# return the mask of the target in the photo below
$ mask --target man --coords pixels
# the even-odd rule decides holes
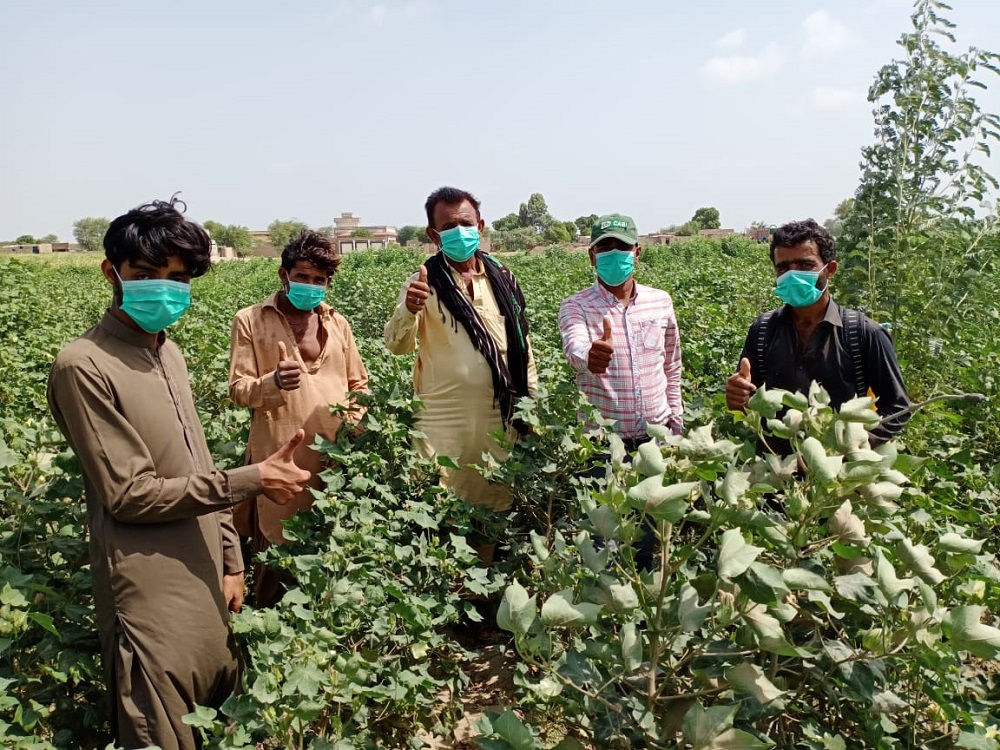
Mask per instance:
[[[770,255],[777,279],[775,293],[786,305],[757,318],[751,326],[742,351],[738,371],[728,379],[726,386],[726,405],[733,410],[745,410],[749,397],[760,386],[808,393],[811,382],[816,381],[828,392],[834,407],[870,390],[876,399],[876,411],[885,420],[869,432],[872,444],[882,443],[899,433],[909,418],[910,399],[905,388],[891,339],[883,328],[859,312],[842,307],[832,300],[828,284],[837,271],[835,240],[824,227],[810,219],[786,224],[775,231],[770,244]]]
[[[321,455],[310,447],[316,434],[333,441],[341,422],[330,413],[330,405],[346,404],[350,392],[368,391],[368,376],[348,321],[323,300],[342,258],[328,237],[305,229],[283,250],[278,274],[282,289],[261,303],[239,311],[232,324],[229,393],[235,404],[253,409],[246,463],[257,462],[288,440],[300,425],[305,429],[305,439],[296,451],[295,461],[315,474],[321,470]],[[237,508],[234,514],[238,532],[251,537],[251,548],[255,554],[274,544],[285,543],[282,522],[300,509],[312,506],[312,494],[307,487],[289,503],[279,506],[264,495]],[[272,606],[285,592],[281,575],[259,562],[254,569],[254,604],[259,607]]]
[[[589,255],[597,277],[594,284],[563,301],[559,313],[559,326],[565,355],[575,373],[580,388],[606,419],[615,421],[614,429],[631,452],[647,439],[646,425],[663,425],[679,433],[683,424],[681,385],[682,360],[678,328],[670,295],[666,292],[636,283],[633,274],[635,262],[641,255],[636,226],[631,217],[611,213],[600,218],[592,225]]]
[[[594,284],[563,301],[559,313],[559,326],[565,355],[575,373],[579,387],[604,418],[614,421],[614,429],[631,453],[649,439],[647,425],[663,425],[680,434],[683,424],[683,407],[680,386],[682,363],[679,335],[671,297],[667,292],[635,283],[634,263],[642,255],[633,218],[618,214],[598,217],[592,226],[589,256],[597,277]],[[637,562],[641,569],[648,570],[652,567],[655,535],[647,525],[637,548]]]
[[[414,372],[414,389],[425,405],[418,424],[427,437],[418,446],[424,456],[449,456],[462,467],[454,472],[442,466],[442,481],[467,502],[499,511],[509,510],[512,500],[507,488],[489,484],[469,465],[479,463],[485,450],[501,460],[506,456],[489,434],[504,426],[513,437],[512,420],[517,400],[536,391],[537,374],[529,340],[523,293],[513,275],[493,257],[478,249],[483,228],[479,201],[468,192],[446,186],[432,193],[426,201],[427,234],[439,249],[403,286],[397,307],[385,328],[385,346],[395,354],[406,354],[419,346]]]
[[[95,604],[115,742],[128,749],[155,745],[167,750],[193,750],[199,743],[193,730],[180,719],[199,704],[218,708],[237,684],[237,660],[228,632],[228,610],[239,610],[243,595],[243,568],[230,508],[263,492],[277,503],[288,502],[311,477],[291,457],[303,438],[302,430],[260,464],[224,472],[215,470],[193,402],[184,357],[163,331],[186,311],[190,303],[190,282],[209,268],[210,238],[200,226],[184,219],[174,200],[143,205],[113,220],[104,239],[103,274],[114,289],[113,304],[98,324],[59,352],[49,377],[48,400],[57,423],[81,462],[85,483]]]

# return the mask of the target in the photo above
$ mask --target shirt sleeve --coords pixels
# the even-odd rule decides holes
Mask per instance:
[[[263,491],[259,469],[256,465],[169,478],[157,475],[153,461],[144,441],[124,416],[115,407],[116,397],[92,360],[55,364],[50,377],[48,398],[53,415],[80,461],[84,472],[106,509],[116,520],[126,523],[163,523],[215,512],[255,497]]]
[[[665,325],[664,338],[664,373],[666,380],[666,394],[671,413],[670,419],[682,423],[684,407],[681,392],[682,358],[681,347],[678,324],[672,309]]]
[[[401,355],[413,351],[416,347],[416,336],[419,318],[423,311],[415,315],[406,308],[405,301],[407,291],[410,283],[417,278],[419,274],[413,274],[403,285],[394,311],[384,330],[384,341],[387,348],[392,354]]]
[[[230,397],[237,406],[268,410],[284,405],[286,401],[285,393],[276,384],[273,370],[260,374],[249,316],[237,315],[233,321],[231,335],[229,390]]]
[[[876,397],[876,409],[880,417],[885,418],[908,409],[912,403],[905,387],[893,344],[888,333],[878,323],[867,322],[865,330],[868,347],[865,353],[864,368],[869,387]],[[887,441],[900,432],[911,417],[911,413],[907,412],[903,415],[884,421],[870,432],[873,443],[881,443]]]
[[[573,371],[577,373],[584,373],[588,371],[588,359],[592,341],[591,333],[588,328],[585,315],[581,305],[572,298],[568,298],[561,303],[559,313],[559,328],[563,346],[563,351]]]
[[[244,565],[239,537],[234,525],[232,509],[226,508],[218,512],[223,544],[223,575],[233,575],[244,571]]]
[[[539,383],[538,376],[537,367],[531,343],[530,336],[526,337],[528,361],[527,359],[527,386],[529,394],[532,398],[536,397]]]

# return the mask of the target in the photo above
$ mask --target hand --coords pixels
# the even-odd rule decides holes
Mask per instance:
[[[741,358],[739,366],[739,370],[728,379],[726,385],[726,401],[728,409],[738,411],[744,411],[750,397],[757,388],[751,381],[751,367],[749,359]]]
[[[280,505],[285,505],[296,495],[302,491],[313,476],[310,472],[299,467],[294,461],[294,452],[304,440],[305,432],[301,427],[286,444],[258,464],[264,494],[271,500]]]
[[[288,357],[286,345],[283,341],[279,341],[278,345],[279,353],[279,359],[277,367],[274,373],[275,383],[279,389],[288,391],[297,390],[300,386],[300,378],[301,370],[297,361]]]
[[[610,316],[605,316],[603,320],[603,335],[600,339],[593,341],[588,356],[587,366],[589,371],[594,374],[602,374],[606,372],[612,358],[613,352],[611,321]]]
[[[408,311],[415,315],[423,309],[430,294],[430,288],[427,282],[427,271],[426,266],[422,265],[419,271],[418,278],[410,283],[407,289],[405,300],[405,305]]]
[[[239,613],[243,605],[245,588],[244,581],[244,574],[241,572],[233,574],[224,574],[222,583],[224,598],[230,612]]]

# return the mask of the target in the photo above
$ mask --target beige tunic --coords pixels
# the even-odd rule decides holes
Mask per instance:
[[[303,359],[290,326],[276,304],[276,295],[261,303],[239,311],[232,324],[229,393],[235,404],[253,409],[248,448],[248,464],[262,460],[284,445],[300,427],[305,429],[305,438],[295,453],[296,464],[317,474],[322,470],[320,453],[310,448],[317,434],[333,441],[341,421],[330,413],[330,405],[346,403],[347,392],[367,392],[368,376],[348,321],[324,302],[318,312],[324,335],[320,355],[307,366]],[[312,504],[312,492],[307,488],[287,504],[280,506],[262,495],[256,499],[256,519],[260,531],[271,544],[284,542],[282,521]],[[302,369],[299,388],[292,391],[280,390],[275,383],[273,373],[278,366],[278,342],[284,342],[290,357],[296,359]],[[251,504],[236,508],[237,526],[242,533],[252,537],[254,529],[249,527]],[[321,485],[317,475],[313,486]]]
[[[198,746],[193,732],[180,719],[197,704],[218,707],[236,685],[237,664],[228,629],[228,612],[222,589],[222,575],[240,572],[243,568],[231,515],[232,504],[255,497],[262,490],[258,468],[251,466],[224,472],[216,471],[193,403],[185,362],[178,348],[161,334],[157,348],[148,348],[149,335],[131,329],[107,312],[100,323],[59,352],[50,374],[48,400],[55,419],[81,463],[85,484],[95,605],[111,708],[111,724],[118,742],[128,749],[156,744],[165,750],[187,750]]]
[[[428,436],[417,444],[423,456],[447,455],[463,468],[455,472],[442,466],[442,481],[467,502],[501,511],[509,509],[512,501],[509,491],[501,485],[490,484],[469,464],[482,464],[482,454],[488,452],[500,461],[507,456],[490,434],[502,427],[500,411],[494,400],[492,374],[486,359],[476,350],[466,331],[440,303],[433,287],[424,309],[414,315],[404,305],[409,283],[418,277],[416,273],[403,285],[397,306],[385,329],[385,344],[394,355],[413,351],[420,342],[413,374],[414,389],[425,405],[417,427]],[[505,358],[508,349],[505,323],[484,270],[480,268],[473,278],[473,294],[470,301]],[[537,391],[537,372],[529,341],[528,360],[528,386],[531,393]],[[462,276],[452,269],[458,287],[469,297]]]

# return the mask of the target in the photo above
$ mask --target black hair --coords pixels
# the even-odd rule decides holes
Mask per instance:
[[[429,228],[436,228],[434,224],[434,211],[437,204],[442,203],[446,205],[457,205],[467,201],[473,206],[476,212],[477,219],[481,219],[480,210],[480,201],[470,193],[466,191],[451,187],[442,187],[432,192],[427,199],[425,206]]]
[[[167,266],[170,257],[178,255],[192,277],[200,277],[210,268],[211,240],[207,232],[198,224],[185,218],[182,214],[188,206],[175,195],[168,201],[156,200],[142,205],[116,218],[111,222],[103,239],[106,257],[116,269],[120,269],[122,262],[142,260],[156,267]]]
[[[822,261],[828,263],[836,259],[836,244],[834,238],[827,229],[811,218],[806,220],[787,223],[776,229],[771,239],[770,246],[770,257],[773,264],[775,248],[787,248],[794,247],[810,240],[814,242],[819,250]]]
[[[288,271],[292,270],[297,261],[306,261],[311,263],[317,268],[332,276],[337,270],[343,257],[328,236],[310,229],[303,228],[298,235],[283,249],[281,257],[281,267]]]

